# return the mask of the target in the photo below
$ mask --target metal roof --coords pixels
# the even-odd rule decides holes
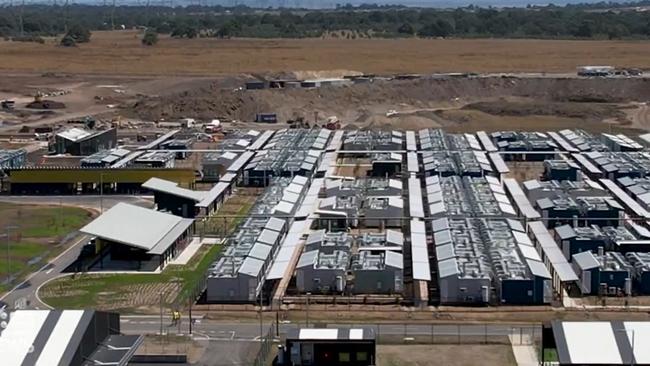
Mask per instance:
[[[205,191],[194,191],[189,189],[183,188],[178,186],[178,183],[162,179],[156,177],[152,177],[142,184],[143,188],[176,196],[192,200],[199,202],[202,200],[206,193]]]
[[[184,219],[180,217],[125,203],[119,203],[82,228],[81,232],[111,241],[140,248],[148,251],[152,254],[159,254],[163,252],[194,222],[190,219]]]
[[[270,245],[275,245],[280,237],[280,233],[279,232],[267,229],[264,229],[260,234],[257,240],[262,243]]]
[[[249,256],[263,261],[267,261],[272,251],[272,246],[261,243],[256,243],[251,249],[247,256]]]
[[[419,178],[412,177],[408,179],[409,195],[409,204],[410,216],[416,218],[424,218],[424,211],[422,199],[422,192]]]
[[[554,230],[556,234],[561,240],[568,239],[576,237],[576,233],[574,229],[570,225],[566,224],[567,225],[558,226],[554,228]]]
[[[84,344],[88,340],[83,335],[94,331],[92,319],[96,316],[106,315],[92,310],[15,310],[9,314],[9,318],[0,338],[0,355],[2,355],[2,364],[7,366],[62,365],[73,364],[73,359],[80,346],[89,346],[86,350],[88,354],[84,363],[114,365],[126,365],[142,342],[142,336],[136,335],[125,336],[113,334],[115,330],[100,329],[110,334],[104,339],[98,339],[90,345]]]
[[[65,139],[76,142],[84,139],[92,135],[90,131],[78,128],[72,128],[67,130],[59,132],[56,135]]]
[[[650,322],[625,322],[615,321],[611,322],[601,321],[554,321],[552,326],[559,362],[566,365],[577,365],[581,364],[588,365],[604,364],[611,365],[646,364],[650,362],[650,353],[647,347],[641,346],[650,343]]]
[[[261,273],[265,263],[264,261],[251,257],[246,257],[239,268],[238,273],[248,275],[254,277],[258,277]]]
[[[528,219],[537,219],[541,217],[541,216],[533,207],[516,180],[512,178],[504,178],[503,181],[504,184],[518,208],[519,212]],[[523,183],[527,184],[528,182]]]
[[[413,275],[413,279],[420,280],[431,281],[431,275],[426,236],[425,226],[424,222],[414,219],[410,222],[411,236],[412,263]]]
[[[586,270],[600,267],[599,262],[592,252],[588,251],[584,251],[573,255],[572,260],[581,270]]]
[[[195,206],[200,207],[207,207],[224,194],[225,191],[231,186],[231,182],[219,182],[208,191],[204,193],[203,199]]]
[[[274,230],[272,231],[280,232],[284,229],[286,222],[284,219],[281,219],[273,217],[269,219],[269,220],[265,226],[265,229]]]
[[[543,278],[550,279],[552,278],[550,274],[544,264],[540,261],[539,260],[527,259],[526,261],[529,268],[531,272],[534,276]]]

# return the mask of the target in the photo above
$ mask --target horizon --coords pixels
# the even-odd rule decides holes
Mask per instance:
[[[254,9],[265,9],[269,8],[278,9],[282,8],[289,9],[334,10],[338,6],[351,5],[357,7],[363,5],[372,5],[385,6],[390,5],[403,6],[411,8],[428,8],[449,9],[466,7],[472,5],[480,7],[511,8],[524,8],[528,6],[543,6],[554,5],[559,6],[606,3],[619,4],[635,4],[637,1],[564,0],[554,1],[499,0],[494,1],[486,0],[435,0],[431,1],[415,0],[398,0],[376,1],[354,0],[338,2],[337,1],[301,0],[177,0],[117,0],[114,5],[121,6],[144,6],[149,5],[171,7],[204,6],[222,6],[226,7],[247,6]],[[70,3],[74,5],[111,6],[112,0],[78,0]],[[60,5],[65,2],[61,0],[42,1],[37,0],[21,2],[25,5]],[[22,3],[12,1],[1,1],[0,7],[18,6]]]

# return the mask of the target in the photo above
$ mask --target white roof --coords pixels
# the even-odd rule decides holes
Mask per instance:
[[[573,364],[623,364],[610,322],[563,322],[562,325],[569,355]]]
[[[172,195],[189,199],[199,202],[203,199],[207,192],[208,191],[195,191],[178,186],[178,183],[162,179],[155,177],[153,177],[148,180],[142,184],[142,187],[151,190],[166,193]]]
[[[281,202],[277,204],[274,208],[274,213],[279,212],[279,213],[290,214],[294,207],[294,204],[286,201],[281,201]]]
[[[17,311],[12,313],[7,327],[2,333],[0,340],[0,351],[2,355],[3,365],[20,366],[29,352],[49,313],[47,310],[31,310],[29,311]]]
[[[635,364],[650,364],[650,347],[647,346],[650,345],[650,322],[632,321],[622,323],[625,329],[625,333],[634,351]]]
[[[312,329],[306,328],[308,329],[300,329],[299,335],[299,339],[303,340],[334,340],[338,339],[338,329],[335,328],[331,329],[327,329],[323,328],[319,329]]]
[[[44,346],[36,363],[37,366],[46,366],[60,363],[64,353],[84,313],[84,310],[68,310],[62,312],[59,319],[51,333],[50,332],[49,341]]]
[[[144,249],[153,254],[159,254],[160,250],[164,251],[167,247],[191,225],[193,220],[180,217],[173,215],[125,203],[119,203],[82,228],[81,232],[108,240]],[[177,237],[169,237],[176,233],[178,233]]]
[[[57,135],[66,139],[73,141],[77,141],[85,138],[91,135],[92,133],[86,130],[78,128],[72,128],[67,130],[57,133]]]

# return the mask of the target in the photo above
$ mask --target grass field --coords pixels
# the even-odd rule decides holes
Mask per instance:
[[[304,70],[353,70],[368,73],[423,73],[441,71],[507,72],[511,71],[530,72],[574,72],[577,65],[610,65],[646,68],[650,67],[650,49],[645,41],[600,41],[457,39],[448,40],[428,39],[404,39],[394,40],[372,39],[279,39],[275,40],[243,39],[224,40],[209,38],[186,40],[162,36],[157,46],[145,47],[140,44],[141,33],[133,31],[114,32],[95,32],[90,43],[73,48],[58,47],[54,38],[43,44],[0,41],[0,69],[17,71],[118,74],[171,75],[210,75],[259,72]]]
[[[168,265],[161,274],[122,274],[116,275],[84,274],[72,277],[64,277],[49,283],[41,289],[40,296],[43,301],[56,308],[85,308],[90,307],[108,310],[136,310],[140,308],[159,304],[162,296],[162,300],[165,306],[176,305],[183,306],[197,282],[203,275],[212,261],[217,257],[222,248],[220,245],[207,246],[203,245],[187,265]]]
[[[431,366],[435,365],[446,366],[471,366],[475,365],[492,366],[515,366],[516,362],[510,345],[394,345],[379,345],[377,348],[377,361],[378,366]]]
[[[8,272],[17,278],[24,276],[30,268],[34,268],[40,264],[47,258],[52,256],[64,248],[59,245],[63,238],[81,227],[92,218],[88,211],[78,208],[59,206],[45,206],[17,205],[6,203],[0,203],[0,234],[6,234],[6,228],[10,226],[9,235],[9,259],[6,255],[6,237],[0,238],[0,282],[0,292],[6,288],[5,282]]]
[[[107,310],[147,311],[152,307],[159,306],[162,297],[163,305],[167,307],[172,306],[184,307],[188,302],[189,298],[193,295],[197,285],[205,274],[209,266],[219,255],[222,249],[222,245],[202,245],[187,265],[167,265],[161,274],[148,274],[144,273],[103,275],[99,274],[84,274],[71,277],[63,277],[49,283],[41,289],[40,296],[43,301],[56,308],[85,308],[89,307]],[[241,196],[237,195],[228,199],[218,212],[219,215],[237,213],[244,216],[248,213],[256,196]],[[238,222],[230,219],[227,223],[227,233],[233,232]],[[225,221],[217,220],[215,225],[222,225]],[[197,230],[201,230],[200,223]]]

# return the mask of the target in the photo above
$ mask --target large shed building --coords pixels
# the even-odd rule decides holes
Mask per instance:
[[[192,234],[194,220],[181,217],[125,203],[119,203],[82,228],[81,232],[96,237],[96,253],[100,258],[100,265],[104,266],[104,262],[108,260],[111,264],[119,264],[119,267],[124,269],[152,271],[162,267],[179,253],[188,243]]]

